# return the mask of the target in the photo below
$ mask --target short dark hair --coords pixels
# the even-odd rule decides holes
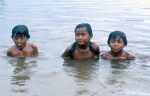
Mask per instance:
[[[20,36],[24,35],[28,40],[30,37],[28,29],[25,25],[16,25],[12,30],[12,37],[11,35],[12,39],[15,33],[16,34]]]
[[[123,41],[125,46],[126,46],[128,42],[127,41],[125,33],[121,31],[115,31],[111,32],[109,36],[107,42],[109,46],[110,42],[110,41],[113,37],[114,39],[118,37],[122,38]]]
[[[92,34],[92,29],[90,25],[91,24],[85,23],[80,23],[82,24],[78,24],[75,29],[74,31],[75,33],[77,29],[80,28],[86,27],[87,30],[89,35],[91,36],[93,33]]]

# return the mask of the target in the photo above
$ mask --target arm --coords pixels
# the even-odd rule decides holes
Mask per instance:
[[[96,54],[99,58],[100,52],[100,50],[98,45],[94,43],[93,42],[92,46],[94,50],[95,56]]]
[[[107,59],[107,58],[106,54],[108,53],[104,53],[100,56],[102,57],[100,58]]]
[[[70,47],[67,47],[63,54],[62,53],[61,57],[67,57],[68,56],[68,52],[69,52],[72,46],[68,46]]]
[[[99,59],[100,51],[99,46],[97,44],[93,43],[92,44],[92,49],[94,50],[90,50],[94,53],[94,59]]]
[[[32,45],[33,51],[34,55],[33,53],[34,56],[38,56],[38,49],[36,45],[34,44]]]
[[[7,55],[8,56],[9,56],[13,57],[11,47],[9,50],[8,48]]]
[[[132,54],[128,53],[127,59],[137,59],[138,57]]]

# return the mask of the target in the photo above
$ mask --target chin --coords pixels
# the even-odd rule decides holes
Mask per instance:
[[[16,47],[20,50],[21,50],[25,47]]]
[[[114,53],[118,53],[122,51],[113,51]]]
[[[19,48],[17,49],[22,50],[24,48]]]
[[[85,45],[85,43],[76,43],[79,45]]]

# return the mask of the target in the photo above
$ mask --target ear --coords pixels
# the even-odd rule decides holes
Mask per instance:
[[[93,34],[91,34],[90,39],[94,38],[93,37]]]

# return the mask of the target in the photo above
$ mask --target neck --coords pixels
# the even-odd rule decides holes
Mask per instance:
[[[117,52],[113,52],[111,49],[110,54],[115,57],[120,56],[122,55],[123,51],[123,50],[120,51],[116,53]]]
[[[81,45],[77,45],[77,48],[84,50],[86,50],[88,47],[89,46],[88,43],[87,44]]]

